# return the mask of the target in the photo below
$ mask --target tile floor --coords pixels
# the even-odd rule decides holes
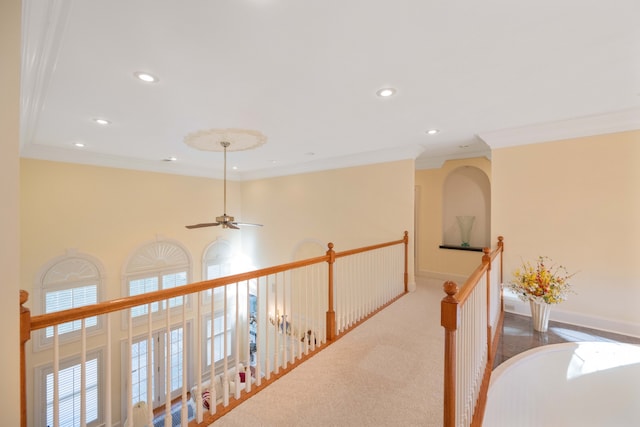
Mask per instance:
[[[636,344],[640,344],[640,338],[633,337],[607,332],[551,321],[547,332],[538,332],[533,330],[530,317],[505,312],[504,321],[501,338],[494,361],[494,368],[511,357],[522,352],[538,346],[567,342],[588,341],[612,341]]]

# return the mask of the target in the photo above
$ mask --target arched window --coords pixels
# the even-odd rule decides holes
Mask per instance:
[[[154,331],[150,346],[146,336],[133,337],[130,360],[123,359],[122,366],[130,366],[133,381],[131,393],[132,404],[143,401],[155,408],[176,397],[182,388],[182,366],[186,355],[183,346],[183,335],[191,333],[184,329],[181,323],[171,325],[170,337],[164,329]],[[186,248],[176,241],[159,238],[154,241],[142,245],[131,254],[123,269],[125,292],[130,296],[183,286],[191,282],[191,258]],[[163,313],[168,309],[180,307],[189,301],[181,296],[150,304],[152,313],[157,314]],[[131,309],[131,316],[135,321],[143,322],[149,311],[149,303]],[[149,351],[152,355],[151,378],[138,374],[146,371],[147,355]],[[166,391],[164,379],[169,368],[172,373],[169,393]],[[147,397],[147,381],[151,381],[152,395]]]
[[[226,240],[218,239],[209,245],[205,251],[203,258],[203,279],[208,280],[232,274],[232,249],[230,244]]]
[[[100,296],[104,285],[104,269],[100,261],[91,256],[78,253],[74,250],[68,250],[66,254],[52,260],[42,268],[38,279],[39,285],[35,288],[40,293],[35,300],[41,301],[41,313],[50,313],[97,303],[101,300]],[[81,413],[78,403],[82,391],[78,380],[81,368],[80,356],[74,355],[60,361],[58,376],[61,390],[66,390],[59,397],[59,401],[62,424],[80,425]],[[103,380],[101,367],[102,359],[101,349],[88,352],[86,358],[86,374],[85,391],[87,398],[86,402],[85,421],[88,425],[97,425],[102,421],[103,413],[101,384]],[[53,366],[51,362],[34,368],[39,400],[44,403],[33,409],[37,425],[52,425],[53,407]],[[64,323],[58,326],[58,333],[61,343],[78,340],[82,324],[81,320]],[[49,327],[40,332],[36,350],[51,345],[55,328]],[[93,334],[101,328],[100,317],[85,318],[85,327],[87,334]]]
[[[80,254],[73,250],[68,250],[66,254],[50,261],[46,266],[42,268],[39,276],[41,309],[41,313],[50,313],[97,303],[99,301],[104,278],[104,270],[100,262],[95,258],[85,254]],[[61,339],[65,341],[77,338],[81,325],[81,320],[64,323],[58,326],[58,333]],[[40,334],[40,346],[50,344],[54,332],[52,327],[48,327]],[[92,317],[85,320],[86,332],[93,332],[101,327],[98,317]]]
[[[125,266],[124,273],[126,284],[126,291],[129,296],[137,295],[164,289],[172,288],[190,283],[191,259],[187,250],[177,242],[165,240],[158,240],[142,246],[133,252]],[[148,305],[132,308],[132,318],[147,314]],[[181,306],[184,302],[184,297],[175,297],[168,300],[170,308]],[[166,309],[166,302],[151,304],[151,311],[155,313]]]

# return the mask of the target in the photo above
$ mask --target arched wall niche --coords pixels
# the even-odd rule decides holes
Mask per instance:
[[[475,248],[490,247],[491,232],[490,228],[491,218],[491,193],[490,180],[484,171],[474,166],[465,165],[452,170],[446,177],[443,185],[442,200],[443,215],[442,220],[442,244],[448,246],[461,246],[462,242],[460,229],[456,217],[461,216],[475,216],[469,242],[470,247]]]

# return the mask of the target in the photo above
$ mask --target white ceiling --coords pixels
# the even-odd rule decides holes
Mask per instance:
[[[418,168],[438,166],[444,159],[490,155],[490,148],[590,133],[640,128],[640,0],[540,0],[536,1],[384,0],[172,0],[48,1],[24,0],[21,155],[28,157],[174,173],[221,177],[221,153],[197,151],[182,142],[188,133],[211,128],[257,129],[268,137],[266,144],[254,150],[229,153],[229,164],[239,167],[231,179],[250,179],[415,157]],[[132,74],[141,70],[159,76],[158,84],[141,83]],[[376,98],[376,89],[389,86],[398,89],[394,98]],[[100,116],[112,121],[110,126],[100,126],[91,121]],[[439,128],[441,133],[430,137],[425,130]],[[74,142],[84,142],[84,149],[75,148]],[[162,161],[174,155],[176,162]]]

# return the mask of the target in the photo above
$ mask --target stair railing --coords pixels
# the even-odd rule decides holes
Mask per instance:
[[[444,385],[444,409],[443,426],[448,427],[481,426],[492,367],[504,315],[502,296],[502,263],[504,248],[503,237],[499,236],[496,250],[484,248],[482,262],[469,277],[460,289],[454,281],[445,281],[443,288],[446,294],[441,303],[441,323],[445,330]]]
[[[81,378],[86,378],[87,354],[97,347],[104,348],[103,385],[99,423],[110,426],[119,406],[112,402],[113,389],[110,359],[120,352],[112,347],[126,341],[128,365],[120,368],[127,371],[124,389],[127,404],[119,412],[132,421],[134,408],[145,411],[143,416],[150,425],[155,417],[164,414],[166,426],[170,426],[175,404],[179,401],[181,425],[200,426],[208,425],[313,355],[408,291],[408,231],[402,239],[342,252],[335,252],[330,242],[326,255],[258,270],[52,313],[33,316],[25,305],[28,293],[21,290],[21,426],[27,427],[27,374],[25,346],[34,332],[47,328],[53,331],[52,355],[53,371],[52,427],[61,425],[58,377],[62,353],[80,355]],[[132,399],[132,345],[135,337],[152,349],[152,332],[164,331],[169,349],[173,344],[181,346],[181,368],[176,363],[177,381],[182,383],[179,399],[167,400],[165,407],[154,410],[153,405],[137,405]],[[225,331],[221,343],[204,333],[213,314],[223,311],[224,327],[236,339],[229,339]],[[82,325],[78,340],[60,343],[58,327],[70,321],[80,321]],[[92,336],[89,345],[84,320],[100,315],[105,328],[102,338]],[[81,425],[85,425],[87,399],[84,380],[81,380],[80,405]],[[203,355],[222,354],[223,370],[213,362],[208,369],[203,368]],[[221,377],[222,395],[216,396],[216,387],[210,386],[205,396],[205,378],[212,384],[217,377]],[[171,395],[172,370],[168,368],[165,380],[167,395]],[[146,351],[146,377],[151,378],[151,351]],[[152,307],[167,307],[162,316],[154,317]],[[255,312],[250,315],[250,293],[257,301]],[[193,325],[193,344],[188,340],[187,324]],[[195,413],[189,420],[189,398],[194,401]],[[152,396],[151,381],[147,381],[146,396]],[[175,327],[182,327],[182,335],[171,334]],[[195,371],[195,381],[189,381],[190,370]],[[134,318],[133,310],[146,313]],[[173,355],[167,351],[168,367]],[[40,407],[47,402],[35,402],[33,406]],[[187,360],[195,367],[189,369]]]

